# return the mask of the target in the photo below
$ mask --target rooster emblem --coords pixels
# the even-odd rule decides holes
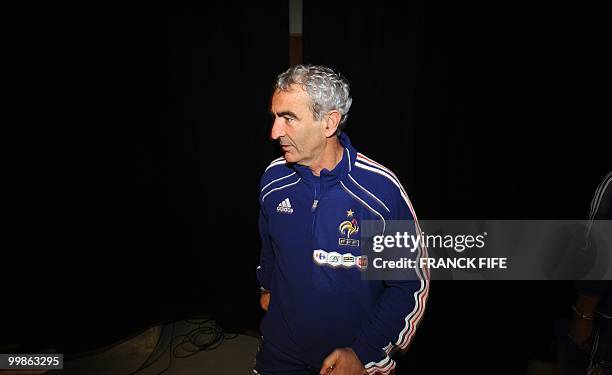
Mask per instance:
[[[342,235],[346,233],[346,237],[349,238],[353,234],[358,232],[359,231],[359,227],[356,219],[352,219],[351,221],[343,221],[339,226],[339,230]]]

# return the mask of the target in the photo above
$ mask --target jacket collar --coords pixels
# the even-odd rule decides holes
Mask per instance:
[[[326,169],[321,170],[319,177],[313,175],[311,170],[309,167],[297,164],[293,164],[293,167],[300,176],[308,183],[320,183],[322,187],[328,187],[336,184],[345,179],[354,167],[357,151],[352,146],[349,138],[344,132],[339,136],[340,144],[344,147],[342,158],[341,160],[331,171]]]

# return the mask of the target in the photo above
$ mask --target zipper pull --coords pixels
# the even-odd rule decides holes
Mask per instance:
[[[312,211],[313,213],[316,209],[318,204],[318,200],[316,198],[313,202],[312,207]]]

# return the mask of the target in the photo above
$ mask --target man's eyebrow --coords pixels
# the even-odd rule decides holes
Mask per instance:
[[[300,120],[298,116],[294,113],[290,111],[284,111],[276,113],[276,116],[281,117],[283,117],[288,116],[297,119],[295,120]],[[273,114],[275,113],[271,112],[272,115],[275,115]]]

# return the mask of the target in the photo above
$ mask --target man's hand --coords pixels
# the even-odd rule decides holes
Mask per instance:
[[[589,342],[589,338],[591,338],[593,329],[593,318],[595,315],[596,308],[600,300],[600,297],[594,296],[590,296],[579,294],[577,300],[576,305],[572,307],[575,313],[569,327],[569,336],[576,344],[584,349],[588,349]],[[590,318],[583,317],[583,315],[589,316]]]
[[[366,373],[365,369],[355,352],[350,348],[335,349],[331,354],[326,357],[320,371],[320,375],[332,374],[335,375],[362,375]]]
[[[267,312],[270,300],[270,293],[266,291],[267,292],[263,292],[260,297],[260,304],[261,308]]]
[[[574,317],[571,323],[569,331],[569,335],[572,340],[579,346],[584,347],[588,344],[588,339],[591,338],[593,329],[592,320],[581,319],[580,317]]]

